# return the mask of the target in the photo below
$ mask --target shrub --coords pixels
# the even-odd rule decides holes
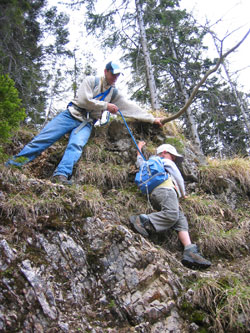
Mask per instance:
[[[18,98],[18,92],[14,85],[14,81],[7,75],[0,75],[0,142],[6,142],[12,135],[14,130],[18,128],[21,121],[25,119],[26,115],[24,110],[21,106],[21,99]]]

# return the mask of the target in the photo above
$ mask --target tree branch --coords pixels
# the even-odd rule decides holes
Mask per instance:
[[[200,87],[201,87],[208,77],[208,76],[217,71],[217,70],[224,60],[229,54],[233,52],[240,46],[250,33],[250,28],[248,31],[242,39],[232,48],[224,54],[222,54],[222,47],[221,45],[220,57],[217,62],[215,66],[212,69],[208,70],[200,81],[194,88],[189,98],[185,104],[177,113],[172,116],[164,118],[161,122],[163,125],[168,122],[169,122],[178,118],[188,109],[197,93]]]

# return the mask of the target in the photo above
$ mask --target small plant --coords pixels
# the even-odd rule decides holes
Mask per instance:
[[[114,300],[111,300],[109,304],[108,305],[109,308],[114,308],[115,306],[116,305]]]

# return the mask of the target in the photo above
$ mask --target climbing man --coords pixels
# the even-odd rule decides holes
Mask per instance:
[[[66,110],[60,113],[45,126],[40,133],[29,142],[18,154],[7,161],[5,165],[12,165],[21,166],[32,161],[45,150],[64,135],[70,133],[68,144],[61,160],[54,172],[52,181],[70,185],[72,182],[70,179],[72,175],[74,166],[81,156],[83,148],[88,142],[93,126],[97,120],[101,119],[103,112],[108,111],[113,114],[117,114],[119,109],[125,117],[156,124],[162,126],[161,122],[162,118],[156,118],[151,114],[143,110],[138,106],[125,98],[115,87],[115,84],[122,71],[120,67],[117,63],[110,61],[106,66],[104,70],[104,77],[87,76],[81,84],[78,90],[76,98],[69,103]]]
[[[182,260],[182,264],[190,268],[197,268],[204,269],[211,266],[211,262],[205,259],[199,252],[196,245],[191,243],[191,241],[188,230],[188,222],[182,211],[180,210],[178,198],[182,197],[186,198],[185,187],[183,178],[175,162],[180,162],[183,160],[183,156],[179,154],[173,146],[169,144],[162,144],[157,148],[156,153],[161,159],[165,169],[168,174],[168,179],[153,189],[150,195],[150,200],[153,207],[158,211],[147,214],[142,214],[130,217],[130,221],[134,230],[147,237],[151,234],[149,233],[166,231],[171,228],[178,232],[178,237],[184,248]],[[144,160],[138,151],[137,156],[137,166],[140,167]],[[137,144],[140,151],[145,144],[146,143],[142,141]]]

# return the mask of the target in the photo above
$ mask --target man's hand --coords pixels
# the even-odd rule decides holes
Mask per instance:
[[[155,118],[154,123],[155,124],[156,124],[161,127],[164,125],[160,122],[165,118],[163,117],[161,118]]]
[[[115,104],[109,103],[108,102],[107,109],[110,113],[115,114],[118,112],[118,108]]]

